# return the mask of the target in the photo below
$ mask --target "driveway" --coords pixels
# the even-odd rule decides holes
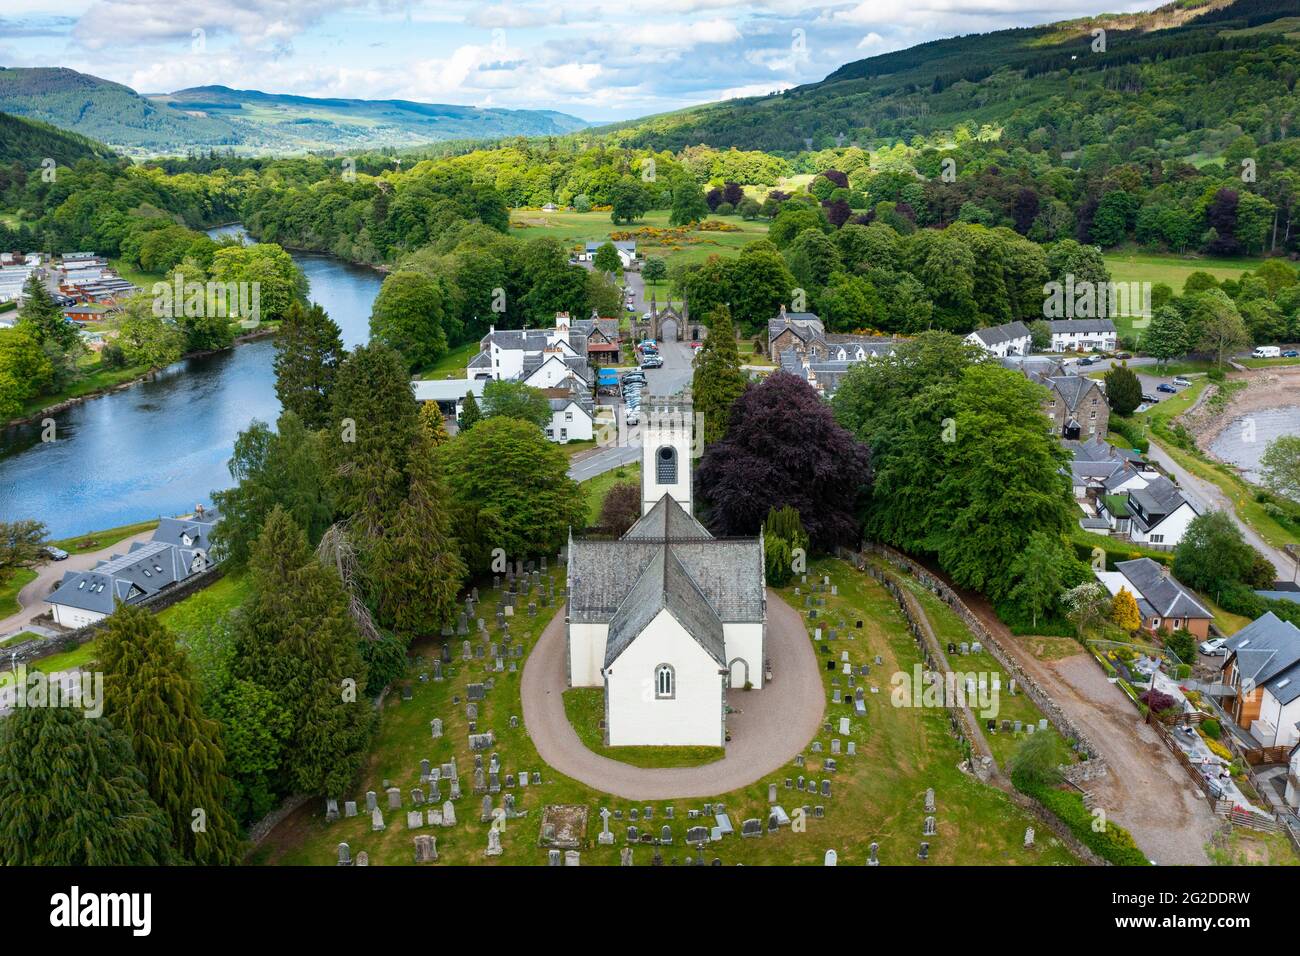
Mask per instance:
[[[1013,637],[983,596],[964,589],[957,589],[964,601],[1017,663],[1027,671],[1096,747],[1110,770],[1105,776],[1085,784],[1094,808],[1103,810],[1108,818],[1129,830],[1144,854],[1162,865],[1209,865],[1204,848],[1220,823],[1199,790],[1150,727],[1146,726],[1134,706],[1085,651],[1050,662],[1038,659],[1019,638]]]
[[[98,551],[71,555],[65,560],[56,562],[51,561],[37,567],[37,577],[21,589],[18,595],[18,602],[22,610],[0,620],[0,638],[22,630],[24,625],[49,609],[43,600],[63,577],[66,572],[88,570],[101,561],[128,551],[133,543],[148,541],[153,537],[155,530],[149,529]]]
[[[726,717],[731,739],[721,760],[697,768],[638,768],[593,753],[583,745],[565,715],[562,694],[566,687],[564,614],[557,614],[542,634],[527,661],[520,682],[525,726],[541,758],[554,769],[598,790],[632,801],[711,797],[736,790],[788,765],[816,734],[823,720],[826,698],[813,645],[798,613],[769,589],[767,649],[774,680],[759,691],[732,691],[727,700],[736,711]]]

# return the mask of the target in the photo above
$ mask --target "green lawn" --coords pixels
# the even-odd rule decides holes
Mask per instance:
[[[416,378],[427,380],[444,379],[460,379],[466,377],[467,363],[479,353],[478,341],[465,343],[451,350],[431,366],[421,370],[417,373]]]
[[[602,504],[607,493],[614,484],[625,481],[640,481],[640,462],[634,462],[603,473],[579,484],[579,489],[587,501],[591,524],[598,523]]]
[[[705,849],[705,857],[749,865],[821,864],[826,848],[836,848],[841,864],[863,864],[873,841],[886,865],[915,865],[924,822],[923,799],[927,786],[936,790],[937,835],[929,838],[932,864],[1071,864],[1075,860],[1057,840],[1042,832],[1035,849],[1023,848],[1024,829],[1036,824],[1003,794],[958,771],[961,756],[944,711],[889,706],[889,675],[922,660],[889,594],[873,581],[840,561],[814,563],[809,575],[828,573],[839,585],[839,597],[828,597],[827,618],[863,619],[863,628],[836,645],[862,664],[881,654],[883,662],[867,679],[882,686],[882,693],[869,696],[869,716],[853,719],[857,756],[841,756],[837,773],[823,770],[832,733],[820,733],[824,754],[807,752],[807,767],[779,770],[740,790],[708,798],[653,801],[655,829],[667,822],[664,807],[675,806],[674,845],[662,848],[666,863],[689,854],[681,842],[688,824],[686,810],[721,800],[736,828],[748,817],[766,818],[768,783],[777,783],[779,801],[791,812],[805,801],[826,806],[825,819],[808,819],[805,834],[786,829],[760,839],[742,840],[736,835]],[[404,826],[410,788],[418,785],[419,761],[445,762],[455,756],[465,789],[456,827],[418,831],[436,835],[440,865],[544,865],[548,854],[538,843],[541,809],[549,803],[587,806],[587,844],[582,849],[582,865],[616,865],[626,823],[610,824],[619,837],[614,846],[595,846],[601,806],[626,811],[638,803],[603,794],[543,765],[524,725],[512,728],[508,718],[521,715],[518,673],[491,674],[496,684],[479,705],[478,729],[492,728],[505,773],[541,772],[544,783],[511,790],[525,818],[504,821],[502,857],[484,858],[488,825],[480,821],[480,798],[470,792],[473,762],[467,745],[466,684],[487,678],[484,661],[461,662],[457,639],[453,659],[442,682],[417,679],[430,671],[436,642],[417,642],[408,676],[413,699],[390,692],[383,705],[371,755],[355,788],[340,799],[357,799],[363,809],[366,790],[381,792],[385,778],[404,792],[403,811],[385,811],[386,831],[372,834],[368,815],[325,823],[323,800],[314,800],[275,830],[252,858],[257,864],[334,865],[338,842],[348,841],[353,855],[365,850],[372,865],[411,864],[413,857],[412,833]],[[784,788],[783,779],[800,775],[832,779],[833,797],[816,799]],[[511,638],[530,649],[550,617],[515,616]],[[443,720],[444,736],[431,740],[428,721],[436,716]],[[648,864],[653,851],[644,845],[633,852],[637,865]],[[480,582],[484,608],[493,607],[496,595]],[[822,671],[828,698],[832,672]],[[562,569],[551,568],[550,576],[562,582]],[[783,596],[801,604],[790,587]]]
[[[251,586],[248,574],[240,573],[224,576],[205,588],[164,610],[156,616],[184,645],[187,637],[218,621],[249,597]]]
[[[1103,257],[1113,282],[1163,283],[1169,285],[1177,295],[1181,295],[1186,279],[1194,272],[1201,271],[1211,274],[1217,279],[1238,279],[1243,272],[1255,270],[1265,259],[1245,257],[1236,259],[1186,256],[1167,253],[1158,253],[1120,248],[1107,253]],[[1120,335],[1134,334],[1133,316],[1118,316],[1115,320]]]
[[[558,239],[572,250],[590,241],[605,241],[613,233],[635,232],[644,228],[668,230],[668,210],[653,210],[631,224],[613,225],[608,212],[579,213],[562,211],[551,213],[531,209],[511,211],[511,232],[524,239],[546,236]],[[701,262],[713,253],[732,255],[749,242],[767,236],[768,220],[745,221],[738,216],[708,218],[738,227],[734,232],[692,230],[682,239],[666,237],[661,242],[649,235],[636,236],[638,255],[662,257],[668,264]],[[668,294],[661,283],[652,288],[661,301]]]
[[[101,531],[96,531],[52,542],[52,544],[65,550],[72,554],[78,554],[95,551],[110,547],[126,538],[158,527],[159,521],[155,519]]]
[[[579,687],[566,690],[563,695],[566,714],[582,742],[589,750],[611,759],[638,767],[658,768],[698,766],[715,762],[725,757],[724,747],[691,746],[670,747],[636,746],[609,747],[605,745],[600,723],[604,718],[604,689]]]
[[[30,569],[19,569],[0,581],[0,616],[7,616],[22,610],[18,603],[18,594],[21,589],[37,577],[37,571]]]
[[[47,674],[59,671],[67,671],[87,667],[96,660],[96,643],[92,640],[77,647],[70,651],[55,654],[32,661],[28,663],[27,667]]]
[[[0,642],[0,648],[12,648],[39,639],[40,636],[30,631],[25,631],[17,634]]]

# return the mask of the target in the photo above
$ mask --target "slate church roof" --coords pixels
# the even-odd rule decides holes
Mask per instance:
[[[668,546],[657,549],[610,622],[604,666],[609,667],[662,610],[667,610],[720,666],[726,667],[724,634],[721,619]]]

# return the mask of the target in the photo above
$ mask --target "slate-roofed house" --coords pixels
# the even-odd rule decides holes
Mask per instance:
[[[1110,521],[1114,531],[1136,542],[1167,550],[1177,546],[1181,541],[1189,525],[1199,512],[1176,485],[1163,475],[1151,476],[1143,487],[1129,486],[1126,492],[1109,493],[1100,498],[1099,512]]]
[[[816,314],[807,312],[788,312],[782,304],[778,316],[770,320],[768,326],[768,355],[773,356],[780,355],[791,349],[800,356],[806,354],[810,348],[817,343],[825,340],[825,330],[822,322]]]
[[[55,622],[67,628],[78,628],[95,622],[113,613],[117,601],[129,604],[138,603],[211,567],[214,563],[209,553],[211,532],[220,518],[216,511],[209,511],[188,519],[163,518],[151,542],[134,542],[128,552],[100,562],[89,571],[67,571],[58,587],[45,599],[51,606]]]
[[[987,352],[1000,358],[1028,354],[1031,347],[1032,337],[1028,328],[1023,322],[1016,321],[996,326],[977,330],[967,335],[965,341],[978,345]]]
[[[1104,391],[1097,381],[1083,376],[1064,375],[1048,377],[1043,383],[1050,390],[1050,397],[1045,407],[1058,436],[1067,440],[1076,440],[1086,437],[1100,437],[1107,434],[1109,417],[1109,407]]]
[[[607,745],[724,745],[726,738],[725,714],[728,689],[764,686],[766,606],[762,539],[716,539],[690,514],[692,426],[689,406],[662,406],[649,412],[643,429],[642,516],[621,539],[571,538],[568,553],[567,669],[569,686],[604,686]]]
[[[600,318],[594,311],[591,318],[571,321],[571,330],[576,335],[582,336],[586,344],[586,357],[590,366],[619,365],[621,341],[619,327],[619,320],[615,318]]]
[[[1063,441],[1062,446],[1073,455],[1069,466],[1075,499],[1080,499],[1110,495],[1126,495],[1129,490],[1146,486],[1156,475],[1149,464],[1131,450],[1117,448],[1093,436],[1086,441]]]
[[[588,396],[588,390],[577,388],[550,388],[543,391],[549,401],[552,415],[551,420],[543,429],[548,440],[558,443],[581,440],[589,440],[594,437],[595,405]]]
[[[1123,587],[1135,597],[1141,615],[1143,628],[1151,632],[1173,632],[1184,628],[1201,641],[1206,638],[1213,615],[1194,594],[1172,577],[1167,566],[1145,557],[1116,563],[1114,571],[1096,571],[1096,576],[1112,595],[1118,594]]]
[[[1112,319],[1071,319],[1049,320],[1047,323],[1051,331],[1051,351],[1059,353],[1070,351],[1113,351],[1117,343],[1117,331]]]
[[[1233,719],[1265,747],[1281,746],[1292,747],[1300,742],[1300,649],[1300,628],[1277,617],[1271,610],[1229,638],[1225,646],[1227,656],[1222,666],[1223,683],[1236,691],[1233,699],[1224,702]]]

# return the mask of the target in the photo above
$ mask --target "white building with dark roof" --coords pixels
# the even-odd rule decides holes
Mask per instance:
[[[1029,329],[1022,321],[1013,322],[977,330],[967,335],[965,341],[978,345],[990,354],[1002,358],[1026,355],[1030,352],[1032,339]]]
[[[1047,323],[1051,331],[1050,351],[1059,353],[1078,351],[1114,351],[1117,343],[1117,331],[1113,321],[1109,319],[1089,319],[1082,318],[1050,320]]]
[[[605,688],[605,743],[610,746],[645,745],[725,746],[728,691],[763,688],[767,613],[762,539],[715,539],[691,514],[692,415],[689,406],[663,406],[649,411],[643,428],[642,479],[643,515],[621,539],[574,538],[569,543],[567,646],[568,685]]]

